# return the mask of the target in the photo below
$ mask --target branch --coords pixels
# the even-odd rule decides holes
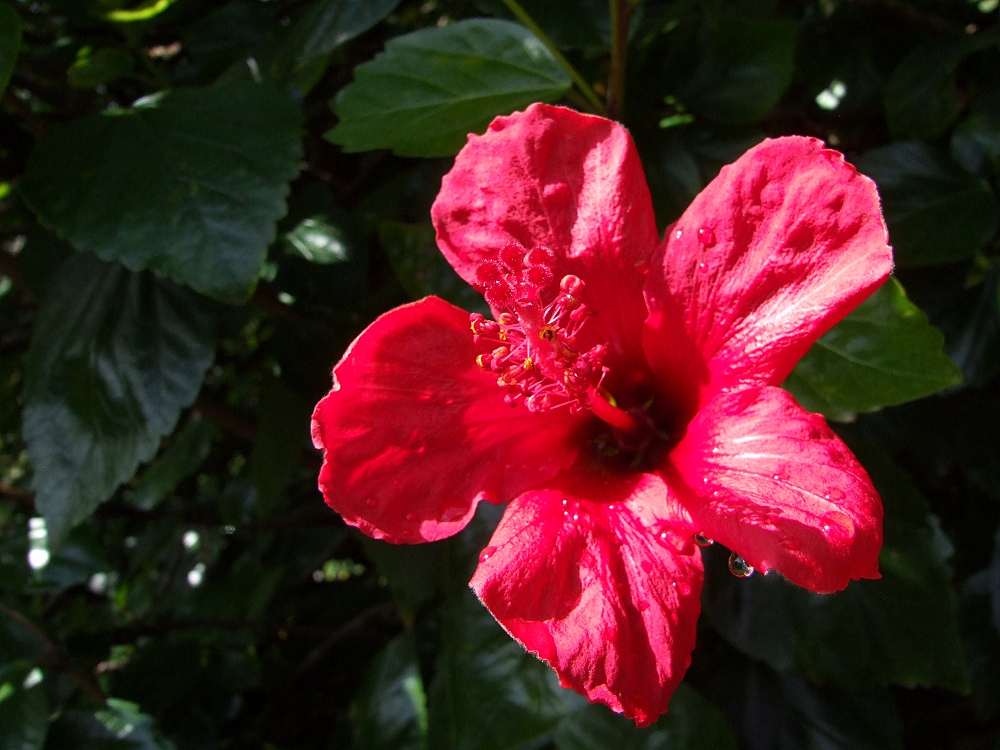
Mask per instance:
[[[12,609],[0,602],[0,612],[16,622],[27,630],[45,646],[45,651],[40,660],[44,667],[63,673],[99,705],[105,705],[107,697],[97,681],[93,676],[79,670],[64,650],[43,631],[18,611]]]

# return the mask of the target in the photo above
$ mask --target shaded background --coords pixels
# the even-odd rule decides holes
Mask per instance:
[[[997,748],[1000,734],[1000,399],[998,183],[1000,179],[1000,29],[996,0],[615,1],[619,22],[600,0],[239,0],[225,4],[201,0],[0,2],[0,740],[2,750],[129,748],[645,749]],[[785,384],[806,408],[826,414],[872,475],[887,509],[881,580],[855,583],[839,595],[815,596],[774,576],[734,579],[718,546],[708,550],[702,617],[693,665],[664,720],[644,731],[558,687],[554,674],[511,641],[468,591],[467,581],[501,511],[485,506],[467,530],[443,543],[400,548],[363,538],[324,506],[314,484],[320,458],[308,442],[309,415],[343,349],[377,314],[432,292],[472,310],[484,304],[446,265],[435,248],[428,209],[466,133],[538,99],[598,112],[608,99],[639,145],[662,229],[721,168],[765,136],[797,133],[824,138],[879,184],[899,268],[894,279],[816,344]]]

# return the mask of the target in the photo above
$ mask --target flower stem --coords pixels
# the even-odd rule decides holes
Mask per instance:
[[[524,10],[516,0],[503,0],[504,3],[520,22],[528,28],[548,49],[569,74],[578,88],[597,113],[605,114],[605,105],[582,76],[562,54],[555,45],[534,21]]]
[[[607,114],[613,119],[620,120],[623,113],[625,74],[629,29],[633,6],[629,0],[609,0],[611,23],[611,54],[610,69],[607,96]]]

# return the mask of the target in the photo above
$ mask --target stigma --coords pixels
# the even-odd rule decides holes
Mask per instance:
[[[529,251],[519,245],[509,244],[501,249],[495,260],[484,260],[477,268],[474,283],[497,313],[496,320],[490,320],[476,312],[469,317],[475,342],[483,348],[475,360],[481,368],[496,374],[498,386],[506,390],[505,402],[512,407],[522,403],[531,413],[565,408],[575,414],[592,408],[595,400],[603,400],[599,391],[609,369],[602,364],[607,347],[599,343],[583,351],[576,340],[591,313],[582,300],[585,284],[577,276],[565,275],[556,284],[553,271],[555,255],[548,248],[537,247]]]

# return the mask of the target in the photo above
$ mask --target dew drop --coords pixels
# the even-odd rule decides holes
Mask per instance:
[[[413,533],[410,529],[406,529],[401,532],[402,537],[411,537]]]
[[[646,611],[650,607],[650,603],[645,600],[640,600],[635,604],[640,612]]]
[[[710,227],[702,227],[697,231],[698,238],[701,244],[707,247],[711,247],[715,245],[716,239],[713,229]]]
[[[674,236],[676,240],[680,240],[682,236],[682,230],[676,230],[674,234]]]
[[[669,611],[669,617],[672,624],[676,625],[679,621],[679,614],[675,611]]]
[[[482,563],[486,562],[498,549],[494,546],[487,546],[481,551],[479,558],[479,562]]]
[[[641,567],[644,572],[649,573],[652,571],[653,567],[652,563],[648,560],[643,560],[641,563]]]
[[[791,551],[795,551],[801,549],[801,541],[797,538],[793,536],[783,536],[780,541],[780,545],[785,549]]]
[[[677,584],[678,590],[682,596],[688,596],[691,592],[691,586],[686,582],[682,581]]]
[[[772,479],[775,481],[786,481],[789,479],[789,475],[787,471],[783,469],[780,469],[773,474]]]
[[[465,516],[465,510],[459,507],[452,508],[448,508],[443,511],[440,516],[440,521],[446,523],[461,519]]]
[[[838,501],[843,500],[846,496],[845,492],[838,488],[831,488],[825,496],[825,498],[829,500]]]
[[[366,505],[370,508],[374,508],[378,506],[378,502],[375,498],[370,498],[366,500]]]
[[[417,518],[416,514],[412,513],[406,513],[404,517],[406,521],[410,522],[414,522],[418,519]]]
[[[853,538],[855,531],[854,523],[850,517],[844,513],[838,511],[834,511],[822,516],[823,532],[839,540],[845,540]]]
[[[692,537],[695,544],[700,547],[708,547],[714,544],[714,540],[711,539],[701,534],[696,534]]]
[[[731,573],[738,578],[746,578],[750,576],[754,573],[754,568],[750,565],[740,556],[735,552],[730,555],[728,562],[728,566]]]

